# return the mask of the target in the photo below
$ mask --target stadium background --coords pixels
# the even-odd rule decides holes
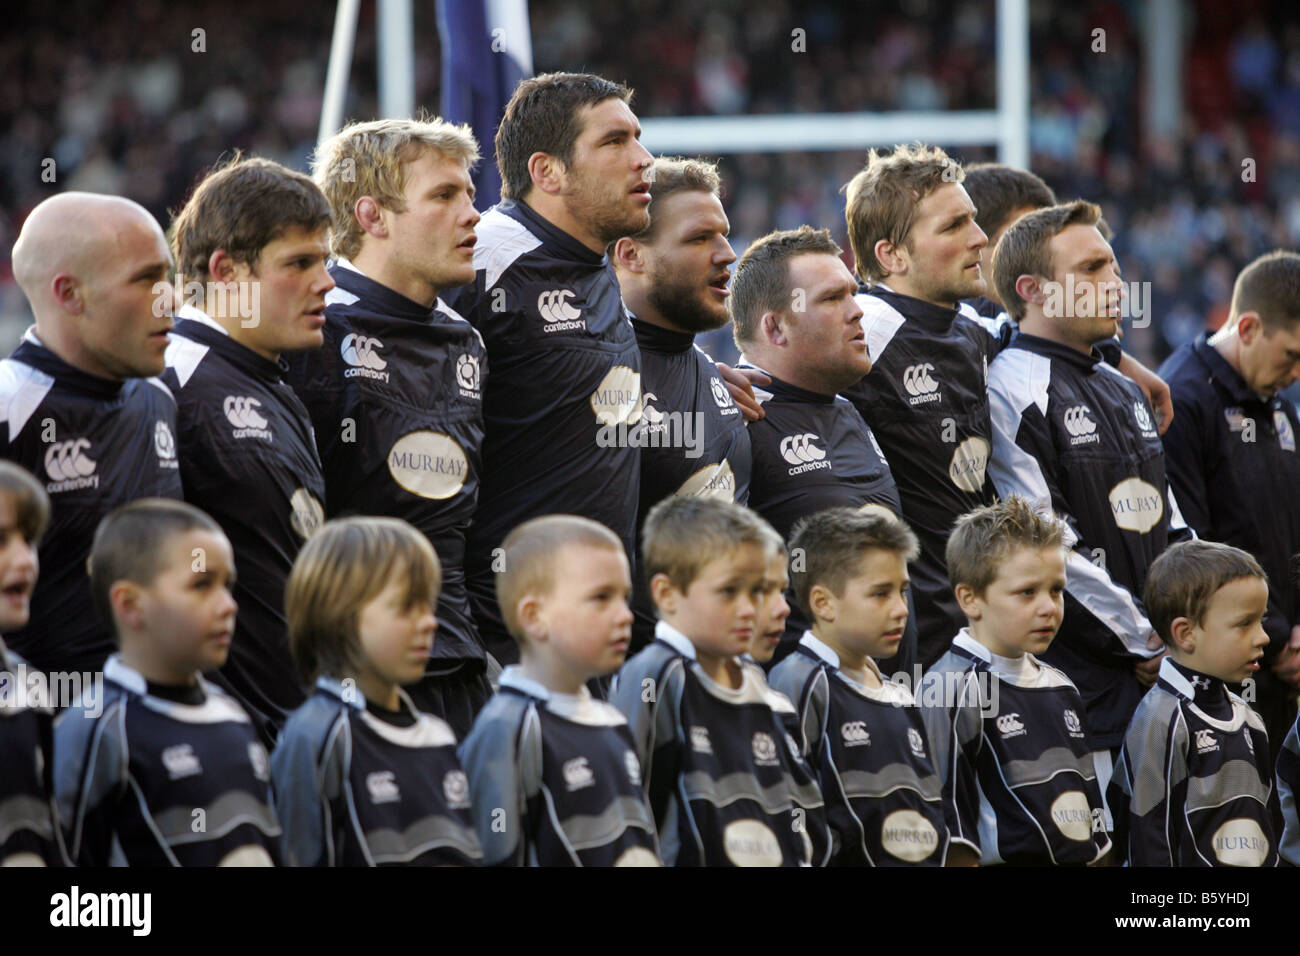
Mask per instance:
[[[1064,199],[1080,196],[1102,203],[1127,280],[1151,282],[1151,327],[1129,330],[1126,347],[1153,368],[1172,348],[1225,319],[1234,274],[1252,258],[1274,247],[1300,248],[1300,16],[1291,0],[1173,0],[1165,5],[1184,16],[1180,119],[1168,136],[1147,129],[1142,78],[1148,68],[1145,0],[1070,2],[1030,2],[1030,164]],[[0,350],[7,354],[31,317],[12,276],[8,254],[23,218],[44,196],[71,188],[120,194],[141,202],[165,225],[203,170],[236,147],[305,170],[316,139],[335,5],[271,0],[68,2],[52,6],[21,0],[0,39]],[[818,2],[814,0],[622,0],[612,3],[530,0],[534,71],[589,70],[634,86],[639,117],[995,108],[995,0],[893,0],[889,2]],[[793,141],[788,152],[721,156],[735,251],[769,230],[807,223],[828,226],[847,250],[841,187],[862,164],[864,151],[801,152]],[[379,117],[375,1],[361,3],[344,116],[352,120]],[[438,113],[441,57],[434,0],[413,3],[416,104]],[[963,161],[998,158],[991,146],[952,148]],[[721,359],[735,355],[725,329],[705,343]],[[791,50],[794,29],[806,30],[806,53]],[[192,51],[192,30],[205,29],[205,51]],[[1106,52],[1093,52],[1097,28],[1105,30]],[[41,181],[51,157],[55,182]],[[1242,177],[1245,159],[1253,160],[1253,176]]]

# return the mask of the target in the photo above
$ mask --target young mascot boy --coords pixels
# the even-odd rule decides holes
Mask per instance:
[[[315,682],[315,694],[289,718],[271,759],[278,812],[283,822],[286,863],[317,866],[467,865],[479,862],[482,854],[469,810],[467,779],[457,759],[455,734],[442,719],[420,712],[400,686],[422,679],[437,624],[433,615],[442,575],[439,560],[427,538],[408,523],[396,518],[364,517],[330,521],[305,544],[288,579],[286,602],[291,646],[305,681]]]
[[[199,675],[225,663],[235,626],[234,563],[230,543],[215,521],[189,504],[161,499],[140,499],[109,514],[96,531],[89,562],[92,593],[104,616],[114,622],[121,650],[105,663],[101,713],[84,699],[63,712],[55,726],[55,790],[70,855],[79,865],[177,866],[272,865],[279,855],[280,826],[271,802],[269,760],[247,715],[233,699]]]
[[[1083,722],[1084,707],[1077,689],[1062,672],[1036,659],[1051,643],[1062,621],[1066,575],[1063,533],[1059,521],[1039,513],[1023,498],[1013,496],[960,517],[947,545],[946,560],[958,601],[970,624],[954,637],[951,648],[928,672],[917,695],[946,793],[957,805],[951,853],[958,863],[974,850],[981,864],[1063,865],[1097,863],[1111,848],[1105,829],[1105,810]]]
[[[645,570],[660,618],[653,642],[623,666],[611,700],[627,715],[645,771],[646,790],[658,825],[665,862],[674,865],[791,866],[808,864],[814,850],[809,821],[822,810],[821,796],[810,780],[803,783],[793,743],[758,667],[741,662],[758,627],[767,628],[764,611],[771,529],[747,508],[717,499],[674,497],[657,504],[648,515],[644,535]]]
[[[36,696],[31,691],[47,686],[21,657],[8,650],[0,638],[0,760],[0,866],[66,864],[52,793],[52,731],[53,713],[48,695]],[[43,488],[27,471],[12,462],[0,461],[0,594],[0,633],[23,628],[29,620],[31,599],[38,573],[37,544],[50,518],[50,501]]]
[[[1153,563],[1144,588],[1152,625],[1169,648],[1154,686],[1141,701],[1127,732],[1108,794],[1115,820],[1117,840],[1134,866],[1276,866],[1278,853],[1271,813],[1274,801],[1268,742],[1262,718],[1226,685],[1241,683],[1257,673],[1270,639],[1262,626],[1268,603],[1267,577],[1258,563],[1244,551],[1218,543],[1194,541],[1173,545]]]
[[[948,813],[925,728],[908,689],[885,679],[873,658],[890,658],[896,653],[908,613],[908,561],[915,558],[919,547],[910,529],[893,517],[838,507],[809,516],[797,525],[792,540],[792,553],[801,557],[794,574],[796,594],[813,621],[794,652],[771,672],[771,685],[797,703],[802,751],[817,770],[838,847],[834,862],[839,865],[943,865],[949,845]]]
[[[513,530],[503,543],[505,568],[497,578],[498,603],[509,628],[519,644],[521,662],[502,671],[498,692],[480,713],[460,752],[469,779],[473,810],[487,863],[498,865],[571,866],[660,866],[654,823],[642,789],[643,767],[623,716],[612,705],[592,697],[585,682],[614,672],[625,658],[631,635],[630,572],[622,543],[607,527],[589,519],[564,514],[531,519]]]

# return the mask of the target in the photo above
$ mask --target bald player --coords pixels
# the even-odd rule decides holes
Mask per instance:
[[[69,192],[46,199],[27,217],[11,255],[15,277],[31,305],[36,320],[12,355],[0,362],[0,411],[7,427],[0,431],[0,456],[24,466],[40,480],[50,497],[53,517],[38,550],[41,572],[31,602],[30,622],[24,630],[6,636],[6,643],[35,667],[46,672],[98,671],[113,647],[110,628],[93,609],[85,563],[98,520],[118,506],[141,497],[182,498],[175,442],[176,405],[168,389],[152,377],[162,373],[174,303],[167,277],[172,262],[162,229],[144,208],[125,198]]]

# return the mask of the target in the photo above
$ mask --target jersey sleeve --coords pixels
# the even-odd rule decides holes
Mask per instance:
[[[609,701],[625,716],[637,750],[637,755],[643,768],[643,782],[657,826],[662,834],[668,805],[677,780],[681,759],[682,740],[675,716],[684,684],[683,662],[678,658],[672,658],[652,676],[639,669],[624,669],[614,687]]]
[[[272,784],[277,814],[282,827],[282,850],[287,866],[336,866],[335,849],[331,835],[332,803],[339,797],[344,771],[343,758],[339,745],[341,737],[329,733],[324,751],[317,760],[318,742],[310,734],[302,732],[291,723],[280,736],[271,759]]]
[[[541,722],[532,706],[521,709],[503,708],[496,712],[485,709],[460,747],[457,755],[469,780],[471,809],[477,834],[484,853],[484,866],[522,866],[528,863],[529,829],[529,808],[540,792],[542,772]]]
[[[1279,753],[1276,770],[1277,794],[1281,807],[1283,826],[1279,852],[1283,859],[1295,866],[1300,866],[1300,806],[1297,802],[1297,792],[1300,788],[1300,718],[1286,735]]]
[[[54,776],[55,795],[69,857],[76,865],[102,867],[110,865],[118,802],[125,797],[128,785],[124,722],[124,702],[118,701],[97,718],[90,717],[83,708],[73,707],[64,712],[55,724],[54,743],[56,761]]]
[[[1020,495],[1040,510],[1051,510],[1064,525],[1067,553],[1066,593],[1089,620],[1070,629],[1075,638],[1097,646],[1090,648],[1095,655],[1124,658],[1149,657],[1154,653],[1145,646],[1151,627],[1139,598],[1113,579],[1107,571],[1092,560],[1092,545],[1080,536],[1077,521],[1064,496],[1057,471],[1058,459],[1046,414],[1048,397],[1046,377],[1032,374],[1030,384],[1017,383],[1013,391],[1001,367],[990,372],[989,393],[994,445],[988,467],[999,496]],[[1015,394],[1028,387],[1028,396]]]
[[[916,700],[937,698],[945,701],[945,705],[928,705],[920,708],[941,783],[946,816],[952,841],[962,843],[980,854],[979,827],[979,794],[976,764],[983,732],[978,685],[974,670],[961,673],[931,671],[924,679]],[[948,686],[931,690],[924,685],[928,682],[948,683],[957,678],[951,707],[946,704]]]
[[[1169,720],[1153,719],[1144,701],[1127,733],[1108,793],[1115,830],[1115,844],[1126,849],[1131,866],[1177,866],[1182,862],[1177,856],[1177,849],[1170,836],[1182,816],[1188,772],[1186,757],[1190,737],[1180,709],[1174,706]]]

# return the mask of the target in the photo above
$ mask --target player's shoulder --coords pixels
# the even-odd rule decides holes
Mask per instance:
[[[855,302],[862,311],[861,321],[868,350],[873,365],[878,362],[906,324],[906,318],[896,307],[881,297],[867,292],[859,292],[854,297]]]
[[[56,382],[52,376],[11,356],[0,361],[0,420],[8,425],[8,436],[10,440],[17,436],[43,402]]]
[[[795,652],[788,655],[772,669],[768,676],[768,682],[775,689],[795,701],[800,699],[808,685],[822,673],[822,667],[818,662],[801,653]]]
[[[1032,404],[1037,406],[1041,412],[1046,413],[1053,377],[1053,363],[1049,357],[1018,345],[1013,341],[1011,345],[1000,352],[988,366],[988,390],[1019,408],[1025,408]]]
[[[523,257],[533,254],[543,246],[544,239],[532,231],[522,221],[504,211],[510,207],[499,204],[485,212],[476,227],[476,241],[473,253],[473,264],[476,271],[483,274],[483,292],[493,289],[506,276],[511,267]]]
[[[526,695],[499,689],[480,710],[470,731],[465,738],[464,745],[474,746],[486,740],[496,740],[506,736],[513,738],[528,714],[536,708],[537,702]]]

